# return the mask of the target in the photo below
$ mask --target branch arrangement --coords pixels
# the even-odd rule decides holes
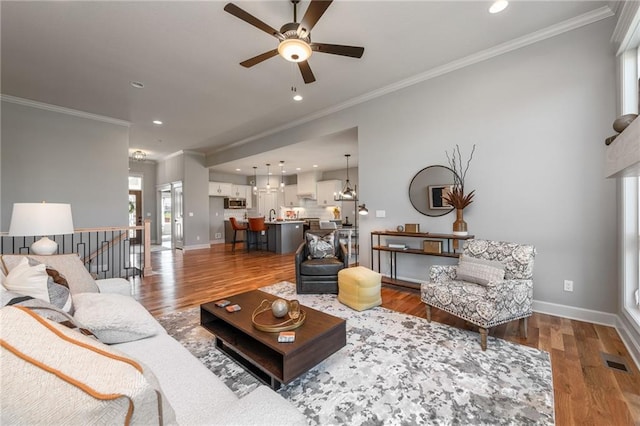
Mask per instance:
[[[475,151],[476,145],[474,144],[469,158],[464,165],[459,147],[456,143],[456,148],[452,151],[451,156],[448,151],[446,154],[450,168],[454,171],[454,185],[451,191],[442,197],[447,203],[457,209],[463,209],[473,202],[475,190],[472,191],[465,195],[464,190],[464,183],[473,155]]]

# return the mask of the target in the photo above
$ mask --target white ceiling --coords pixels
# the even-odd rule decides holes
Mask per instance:
[[[609,5],[601,1],[513,1],[505,11],[494,16],[487,12],[491,1],[392,1],[336,0],[312,30],[312,41],[366,47],[362,60],[315,52],[308,61],[318,81],[305,86],[296,67],[277,56],[246,70],[239,62],[276,47],[278,40],[223,11],[224,1],[123,2],[77,1],[53,2],[1,1],[1,93],[131,122],[130,149],[147,151],[150,158],[159,159],[180,150],[211,152],[385,87],[549,27]],[[251,170],[251,166],[282,160],[310,167],[310,163],[326,161],[322,169],[345,168],[345,159],[327,148],[330,142],[354,155],[350,165],[357,165],[357,144],[353,131],[317,142],[216,167],[217,171],[235,173],[235,167]],[[237,5],[275,28],[292,20],[292,6],[287,0],[271,1],[233,1]],[[303,102],[294,102],[289,94],[292,84],[305,96]],[[300,2],[298,20],[303,15],[309,1]],[[144,89],[132,88],[130,81],[144,82]],[[151,124],[154,118],[165,122],[161,127]]]

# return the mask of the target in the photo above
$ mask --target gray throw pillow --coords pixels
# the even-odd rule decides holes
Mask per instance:
[[[328,258],[335,258],[335,236],[333,232],[321,236],[308,232],[306,235],[309,254],[309,258],[313,259]]]
[[[491,282],[501,281],[504,280],[505,272],[504,267],[500,262],[485,260],[462,255],[460,257],[458,266],[456,270],[456,278],[459,280],[470,282],[485,286]]]

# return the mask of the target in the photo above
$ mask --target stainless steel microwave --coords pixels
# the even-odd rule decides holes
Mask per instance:
[[[224,198],[224,208],[227,209],[246,209],[246,199],[242,198]]]

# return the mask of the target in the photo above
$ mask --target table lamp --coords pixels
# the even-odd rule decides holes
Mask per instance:
[[[70,204],[49,203],[44,202],[40,203],[14,203],[8,236],[43,236],[40,240],[34,242],[31,246],[31,253],[41,255],[50,255],[55,253],[57,249],[57,243],[46,236],[49,235],[55,235],[74,234],[74,229]]]

